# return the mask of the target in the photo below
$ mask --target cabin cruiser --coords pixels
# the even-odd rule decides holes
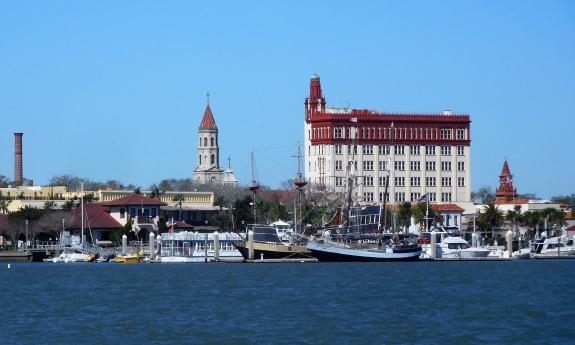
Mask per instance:
[[[457,228],[453,229],[439,228],[435,230],[436,242],[436,258],[455,259],[464,259],[485,258],[490,254],[490,250],[476,247],[470,247],[467,241],[460,236]],[[421,258],[431,258],[432,256],[431,240],[432,232],[422,232],[419,241],[423,250]]]
[[[568,238],[564,236],[557,237],[543,238],[538,240],[532,244],[531,257],[537,259],[547,259],[570,258],[575,258],[575,247],[574,243],[573,238]]]
[[[174,233],[165,233],[161,234],[160,263],[188,263],[201,262],[222,261],[239,262],[243,261],[241,254],[235,249],[233,243],[241,239],[238,234],[225,232],[221,233],[203,233],[183,231]]]
[[[248,227],[248,230],[244,238],[234,243],[236,248],[246,260],[261,259],[307,259],[311,258],[310,251],[305,245],[305,239],[295,234],[290,224],[280,220],[280,221],[272,223],[268,225],[252,225]],[[250,248],[250,235],[253,238],[252,243],[253,248]],[[251,258],[249,253],[252,252]]]

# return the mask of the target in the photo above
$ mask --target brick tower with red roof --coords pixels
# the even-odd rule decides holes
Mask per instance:
[[[515,187],[514,189],[513,182],[513,176],[510,172],[509,166],[507,160],[505,160],[502,171],[499,177],[499,181],[500,185],[496,190],[496,202],[509,202],[516,198],[517,198],[517,191]]]
[[[219,162],[219,153],[218,130],[209,102],[209,97],[198,131],[199,138],[198,149],[198,165],[194,171],[194,180],[199,183],[222,183],[223,175],[223,169],[221,169]]]

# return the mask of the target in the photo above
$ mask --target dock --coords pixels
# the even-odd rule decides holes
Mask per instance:
[[[15,252],[0,252],[0,262],[31,262],[33,257],[34,256],[30,253],[26,254],[27,253]]]

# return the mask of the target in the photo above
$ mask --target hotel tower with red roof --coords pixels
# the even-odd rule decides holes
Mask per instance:
[[[345,192],[348,174],[355,175],[355,201],[362,203],[383,202],[386,178],[389,174],[387,201],[393,203],[412,201],[427,193],[430,202],[446,203],[471,204],[470,129],[470,116],[466,114],[455,114],[448,110],[438,114],[410,114],[379,112],[368,110],[326,107],[326,101],[321,89],[320,76],[313,74],[310,81],[310,95],[305,101],[305,175],[309,183],[322,185],[336,192]]]

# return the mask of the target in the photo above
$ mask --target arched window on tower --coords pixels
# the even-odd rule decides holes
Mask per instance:
[[[210,161],[212,166],[213,164],[214,166],[214,159],[215,161],[214,156],[212,153]]]
[[[216,145],[214,145],[215,142],[213,136],[211,139],[211,145],[212,147]]]
[[[199,145],[201,148],[202,144],[202,140],[203,139],[199,138]]]
[[[204,146],[205,148],[208,144],[206,143],[208,143],[207,138],[204,138]]]
[[[199,165],[203,164],[202,163],[202,159],[200,154],[199,159]]]

